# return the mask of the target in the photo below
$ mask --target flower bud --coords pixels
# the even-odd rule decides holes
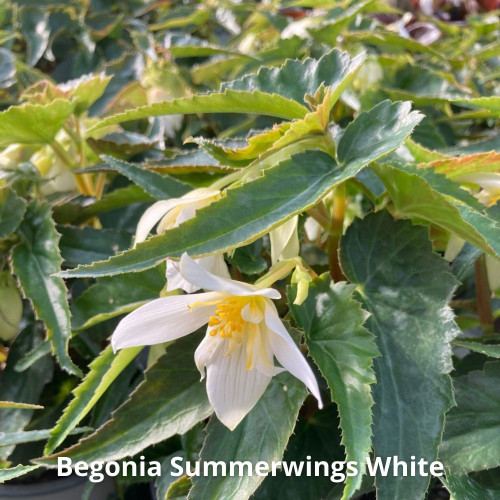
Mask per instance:
[[[0,273],[0,339],[3,341],[8,341],[17,333],[22,315],[22,300],[13,278],[12,278],[7,271]]]

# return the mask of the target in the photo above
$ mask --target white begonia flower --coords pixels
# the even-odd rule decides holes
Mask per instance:
[[[270,232],[269,234],[271,245],[271,258],[273,264],[281,260],[289,259],[295,257],[299,254],[298,223],[298,214],[285,222]]]
[[[195,216],[197,210],[207,206],[220,198],[220,191],[207,188],[200,188],[189,192],[180,198],[174,198],[157,202],[147,209],[139,221],[136,232],[134,246],[145,240],[153,227],[158,223],[157,234],[176,227]],[[167,259],[166,275],[167,279],[167,291],[181,289],[189,293],[199,290],[198,286],[185,280],[180,272],[178,262]],[[227,278],[230,276],[222,253],[196,259],[196,263],[214,274]]]
[[[208,398],[219,420],[230,429],[234,429],[259,400],[273,376],[286,370],[302,381],[316,398],[321,409],[322,404],[316,379],[310,367],[284,326],[271,299],[280,299],[280,293],[272,288],[263,288],[213,275],[184,253],[180,262],[180,270],[184,279],[198,288],[212,291],[192,295],[170,296],[156,299],[134,311],[120,322],[112,337],[112,345],[114,350],[128,347],[161,343],[174,340],[194,332],[208,322],[206,335],[195,352],[195,362],[203,378],[206,370]],[[274,356],[282,366],[274,366]]]
[[[174,138],[177,131],[181,128],[184,117],[184,114],[173,114],[171,115],[165,115],[160,117],[160,119],[165,135],[170,138]],[[162,88],[156,87],[157,88],[152,88],[147,91],[147,99],[149,104],[152,104],[172,100],[173,96],[168,92]]]
[[[492,173],[478,172],[480,173],[469,174],[457,177],[457,181],[471,183],[479,185],[482,189],[482,190],[474,196],[482,203],[489,206],[495,204],[500,198],[500,173]]]

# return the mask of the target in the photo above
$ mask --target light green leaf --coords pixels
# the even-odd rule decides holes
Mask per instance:
[[[415,126],[422,120],[423,116],[417,111],[411,111],[411,102],[393,102],[385,100],[366,112],[361,113],[357,118],[348,125],[338,144],[337,155],[339,162],[344,165],[361,165],[366,164],[398,148],[411,133]]]
[[[373,335],[362,326],[367,316],[352,296],[355,286],[341,282],[333,284],[327,273],[310,284],[308,296],[305,302],[300,306],[292,305],[296,291],[290,287],[289,302],[294,315],[306,333],[306,343],[311,355],[327,381],[333,400],[338,406],[342,439],[346,454],[346,462],[353,461],[359,463],[359,475],[346,479],[343,499],[351,498],[356,490],[360,487],[366,457],[370,455],[372,432],[371,428],[373,399],[370,386],[376,382],[372,359],[379,354]]]
[[[194,352],[201,339],[198,334],[192,334],[177,341],[145,374],[145,379],[137,388],[126,402],[113,413],[112,418],[94,433],[77,444],[56,454],[34,460],[37,463],[49,466],[57,465],[57,456],[71,457],[74,461],[83,460],[89,462],[97,460],[109,461],[131,456],[152,445],[163,441],[176,434],[183,434],[200,421],[208,417],[213,412],[206,395],[205,384],[200,382],[200,376],[194,362]]]
[[[341,168],[335,165],[335,161],[327,154],[315,151],[310,151],[295,156],[266,171],[264,175],[239,187],[228,190],[225,197],[207,207],[197,211],[196,217],[161,235],[153,237],[140,244],[134,249],[103,262],[63,273],[64,277],[77,276],[102,276],[146,269],[156,265],[167,257],[180,257],[185,251],[194,256],[225,250],[251,242],[293,215],[311,207],[335,185],[355,175],[361,166]]]
[[[19,280],[25,295],[32,303],[37,317],[45,323],[47,331],[47,338],[51,343],[53,351],[62,367],[67,373],[80,374],[80,370],[73,364],[68,354],[68,344],[71,334],[70,313],[67,298],[67,291],[61,278],[54,276],[60,270],[62,259],[58,250],[59,237],[52,219],[49,205],[35,200],[28,205],[26,215],[19,229],[24,241],[17,245],[12,252],[12,259],[13,269]]]
[[[42,409],[45,407],[36,404],[32,404],[16,402],[8,401],[0,401],[0,408],[6,409],[4,408],[23,409]]]
[[[248,461],[254,464],[261,461],[269,463],[280,460],[285,450],[288,440],[294,429],[298,413],[307,393],[303,384],[287,372],[273,378],[264,394],[253,409],[232,432],[213,416],[207,427],[207,435],[200,456],[202,461],[221,461],[227,464],[231,461]],[[223,498],[238,500],[247,500],[265,477],[260,476],[234,475],[215,475],[193,477],[193,487],[188,496],[189,500],[215,500]]]
[[[76,103],[61,99],[57,99],[47,105],[25,104],[17,106],[12,106],[5,111],[0,112],[0,147],[5,147],[11,144],[17,143],[24,144],[41,144],[50,143],[74,110],[75,104]]]
[[[23,431],[12,433],[0,433],[0,447],[3,446],[17,445],[19,444],[35,442],[44,440],[49,438],[51,430],[49,429],[43,429],[39,430]],[[89,427],[81,427],[73,429],[70,433],[72,435],[84,433],[93,430]]]
[[[472,371],[467,374],[454,379],[455,397],[457,406],[447,413],[445,431],[440,449],[440,460],[454,472],[461,474],[500,466],[500,361],[493,361],[484,364],[484,371]]]
[[[410,461],[412,455],[430,461],[436,460],[444,424],[445,413],[453,404],[452,384],[448,374],[452,368],[450,342],[459,332],[448,304],[457,283],[448,270],[448,263],[432,252],[427,228],[412,225],[410,221],[396,221],[386,212],[381,211],[354,222],[341,240],[340,260],[345,276],[357,286],[364,309],[371,313],[365,327],[375,335],[382,356],[374,359],[377,382],[374,386],[373,429],[373,443],[376,456],[383,458],[397,456],[399,460]],[[406,498],[422,498],[429,483],[429,477],[418,476],[396,476],[390,475],[376,477],[377,498],[384,499]]]
[[[151,170],[139,167],[130,163],[105,155],[101,158],[111,167],[127,177],[135,184],[139,186],[145,191],[157,199],[165,199],[179,197],[191,190],[189,186],[171,177],[161,175]]]
[[[105,118],[87,130],[87,135],[91,135],[96,131],[107,126],[128,121],[147,118],[153,116],[178,114],[215,113],[240,113],[259,114],[288,119],[302,118],[309,111],[305,107],[290,99],[285,98],[277,94],[268,94],[255,90],[250,92],[246,91],[234,91],[229,89],[222,93],[199,94],[192,97],[181,98],[149,105],[130,110]]]
[[[74,431],[76,426],[89,412],[112,383],[118,376],[138,354],[142,349],[142,347],[136,347],[124,349],[115,355],[112,350],[111,346],[107,346],[92,362],[89,366],[89,371],[79,385],[73,391],[74,398],[71,402],[65,409],[58,421],[47,437],[49,439],[44,449],[44,454],[50,454],[61,444],[68,435]]]
[[[496,358],[500,358],[500,345],[496,344],[485,344],[479,341],[465,340],[461,340],[460,338],[453,341],[453,344],[456,346],[466,348],[472,351],[476,352],[492,357]]]
[[[12,479],[19,477],[28,473],[38,468],[38,465],[32,465],[28,466],[22,465],[18,465],[12,468],[0,469],[0,483],[3,483]]]
[[[466,99],[457,99],[453,102],[464,104],[468,107],[475,108],[483,108],[491,112],[492,116],[500,117],[500,96],[490,96],[488,97],[482,97]]]
[[[16,195],[14,191],[10,189],[0,190],[0,238],[6,237],[13,233],[18,227],[21,222],[26,210],[26,203],[24,199]]]
[[[395,164],[380,164],[372,165],[372,169],[380,178],[384,184],[398,213],[402,215],[421,218],[433,223],[455,234],[488,253],[500,255],[500,230],[495,220],[479,210],[482,206],[470,195],[457,184],[436,173],[431,169],[417,169],[408,165],[404,166]]]
[[[74,302],[72,306],[72,325],[74,330],[83,330],[101,322],[131,311],[151,300],[157,298],[165,284],[165,274],[163,265],[159,267],[141,272],[102,278],[83,292]]]

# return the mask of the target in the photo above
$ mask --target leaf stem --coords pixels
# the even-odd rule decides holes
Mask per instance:
[[[339,263],[338,252],[340,239],[342,235],[345,215],[346,203],[346,191],[345,182],[335,187],[333,194],[332,216],[331,217],[330,235],[328,238],[328,244],[329,266],[330,274],[335,283],[336,282],[345,279]]]
[[[493,324],[494,322],[491,304],[491,291],[489,286],[487,272],[485,256],[483,253],[475,262],[475,277],[476,299],[478,316],[484,335],[490,335],[495,332]]]

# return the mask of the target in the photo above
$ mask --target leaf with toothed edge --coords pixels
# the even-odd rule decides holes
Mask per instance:
[[[310,284],[307,299],[299,306],[293,304],[296,293],[296,286],[290,286],[287,293],[290,307],[295,318],[305,331],[307,344],[311,356],[319,367],[329,386],[333,401],[337,404],[342,432],[342,444],[345,448],[346,462],[355,461],[358,465],[359,475],[346,478],[343,496],[344,500],[351,498],[360,486],[364,472],[365,457],[370,455],[372,444],[372,413],[373,399],[370,386],[376,382],[373,359],[379,355],[374,336],[362,326],[367,317],[367,313],[361,309],[361,304],[352,298],[355,286],[340,282],[334,284],[328,274],[324,274]]]
[[[58,247],[60,236],[57,232],[51,216],[51,210],[48,204],[34,200],[28,205],[25,217],[19,228],[23,241],[15,247],[12,253],[12,266],[25,295],[32,303],[37,317],[45,323],[47,331],[47,339],[51,342],[52,349],[62,368],[69,373],[81,375],[80,371],[72,362],[68,353],[68,345],[71,334],[71,321],[66,288],[62,279],[54,274],[61,270],[62,259]]]
[[[212,412],[206,393],[205,384],[200,381],[200,374],[195,365],[193,353],[201,340],[200,331],[177,340],[172,348],[145,372],[145,379],[135,390],[124,404],[114,411],[110,420],[92,434],[73,446],[55,454],[34,460],[35,463],[51,467],[55,467],[59,456],[69,457],[75,461],[83,460],[89,462],[97,460],[107,461],[115,460],[134,455],[151,445],[161,442],[176,434],[183,434],[200,421],[208,417]]]
[[[412,456],[431,462],[437,459],[446,413],[454,404],[452,382],[448,373],[453,369],[451,342],[460,332],[454,321],[454,315],[448,304],[458,283],[448,271],[448,263],[433,252],[427,227],[413,225],[409,220],[395,220],[384,210],[357,220],[349,227],[341,241],[340,262],[345,275],[355,286],[364,309],[371,313],[364,327],[374,334],[381,356],[373,359],[377,381],[373,388],[374,404],[373,409],[373,443],[375,456],[383,458],[397,456],[399,460],[410,462]],[[377,475],[376,484],[378,498],[423,498],[429,483],[429,476],[395,476],[390,473],[385,476]]]
[[[179,98],[136,108],[105,118],[87,130],[87,136],[91,136],[96,131],[107,126],[128,121],[173,114],[224,113],[258,114],[287,119],[302,118],[309,111],[306,107],[292,100],[274,93],[268,94],[255,90],[251,92],[245,91],[234,91],[229,89],[222,93],[199,94],[192,97]]]
[[[204,461],[221,461],[227,464],[238,461],[255,463],[263,461],[269,464],[282,458],[289,438],[294,429],[299,410],[307,394],[306,387],[289,373],[283,373],[272,379],[266,391],[255,406],[232,432],[213,416],[207,427],[207,435],[200,453],[200,459]],[[247,500],[263,480],[264,476],[254,475],[228,475],[198,476],[193,478],[193,487],[188,496],[188,500],[216,500],[222,498],[230,498],[234,500]]]
[[[118,376],[138,354],[142,350],[142,346],[124,349],[115,355],[112,350],[111,346],[107,346],[92,362],[89,366],[89,371],[81,383],[73,391],[74,398],[64,410],[61,416],[56,424],[50,432],[49,438],[44,450],[45,455],[53,452],[75,428],[78,423],[82,420],[95,405],[105,391]]]
[[[353,177],[367,164],[397,148],[406,138],[420,119],[421,115],[410,111],[407,103],[384,103],[380,106],[387,121],[387,126],[374,118],[376,111],[361,115],[350,124],[352,132],[348,134],[344,142],[340,140],[339,147],[343,147],[342,165],[337,165],[334,159],[326,153],[312,150],[294,156],[265,171],[262,176],[239,187],[228,189],[225,196],[205,208],[198,210],[195,217],[161,235],[150,238],[133,249],[107,260],[60,273],[63,277],[95,277],[140,271],[154,266],[168,257],[179,258],[185,251],[193,257],[229,250],[255,240],[291,217],[312,207],[333,187]],[[361,148],[362,161],[356,157],[357,146],[352,139],[368,116],[365,132],[367,141],[372,145],[371,153]],[[392,110],[392,120],[388,110]]]

